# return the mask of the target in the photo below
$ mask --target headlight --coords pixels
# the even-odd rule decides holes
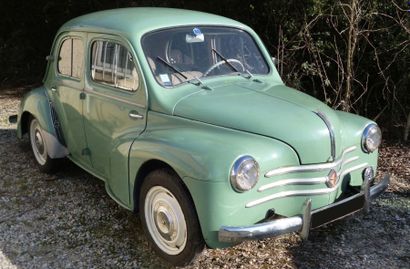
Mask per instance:
[[[381,142],[381,132],[379,127],[375,124],[369,124],[365,129],[363,133],[362,140],[362,148],[364,152],[369,153],[370,153],[376,150],[379,146]]]
[[[250,156],[243,156],[236,160],[231,170],[230,180],[232,186],[236,191],[241,192],[247,191],[253,188],[256,184],[258,180],[259,176],[259,166],[255,159]]]

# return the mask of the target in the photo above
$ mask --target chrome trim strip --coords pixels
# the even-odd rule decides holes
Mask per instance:
[[[333,168],[337,166],[343,161],[344,155],[357,149],[357,147],[355,146],[351,146],[343,151],[342,156],[337,160],[333,162],[329,163],[314,164],[308,165],[292,166],[282,167],[268,171],[265,175],[266,179],[277,175],[287,174],[285,173],[302,172],[315,172],[329,169]]]
[[[281,186],[290,185],[312,185],[316,184],[325,183],[327,179],[326,177],[319,177],[317,178],[308,178],[302,179],[304,178],[287,179],[281,180],[268,184],[262,186],[258,188],[258,192],[260,192],[273,188]]]
[[[327,117],[323,112],[319,111],[313,113],[317,114],[320,117],[325,124],[327,128],[329,131],[330,140],[331,152],[332,161],[334,161],[336,157],[336,149],[335,136],[333,128],[331,123]]]
[[[369,165],[367,164],[369,163],[362,163],[364,164],[357,165],[347,169],[343,171],[340,171],[339,179],[344,177],[345,175],[350,173],[354,171],[359,169],[364,168]]]
[[[327,177],[319,177],[315,178],[304,178],[306,179],[301,178],[287,179],[281,180],[271,183],[259,187],[258,192],[260,192],[273,188],[281,186],[290,185],[312,185],[316,184],[325,183],[327,179]],[[358,156],[354,156],[350,158],[343,161],[341,165],[343,167],[348,164],[354,161],[359,159],[359,157]]]
[[[354,156],[348,159],[344,160],[343,161],[341,166],[343,167],[347,164],[352,162],[360,158],[358,157],[360,156]]]
[[[326,194],[336,190],[337,186],[333,187],[335,188],[318,189],[314,190],[307,190],[289,191],[285,191],[273,194],[254,201],[247,203],[245,207],[248,208],[270,201],[275,199],[288,197],[291,196],[310,196]]]
[[[85,88],[84,91],[85,93],[101,97],[111,99],[131,105],[144,109],[146,107],[142,105],[141,105],[131,101],[125,99],[120,97],[114,96],[110,94],[107,94],[96,91],[90,88]],[[130,92],[131,95],[134,92]]]
[[[307,190],[284,191],[273,194],[256,200],[250,202],[245,205],[246,209],[275,199],[288,197],[291,196],[306,196],[321,195],[329,193],[335,191],[339,186],[342,181],[343,180],[338,180],[338,182],[336,186],[332,188],[321,189]],[[345,175],[359,169],[364,168],[369,165],[367,164],[369,163],[363,163],[347,169],[340,174],[339,179],[343,178]]]

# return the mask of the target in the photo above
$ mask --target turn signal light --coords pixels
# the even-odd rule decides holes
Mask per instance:
[[[338,180],[338,176],[336,171],[332,169],[329,173],[327,177],[326,184],[329,188],[334,188],[332,187],[336,186]]]

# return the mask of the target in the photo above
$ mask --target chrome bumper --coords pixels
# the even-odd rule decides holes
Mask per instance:
[[[311,200],[307,199],[303,206],[302,215],[270,221],[248,226],[240,227],[222,226],[219,231],[218,236],[220,242],[227,242],[234,243],[246,240],[252,240],[278,236],[284,234],[294,232],[300,233],[301,237],[305,239],[309,236],[309,230],[345,217],[361,210],[367,211],[369,207],[369,201],[375,199],[386,190],[390,182],[390,175],[385,175],[382,181],[376,185],[369,187],[370,182],[364,182],[359,193],[324,207],[311,211]]]

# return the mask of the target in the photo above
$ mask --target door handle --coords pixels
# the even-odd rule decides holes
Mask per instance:
[[[144,117],[144,116],[140,114],[136,111],[130,111],[129,114],[128,114],[131,119],[143,119]]]

